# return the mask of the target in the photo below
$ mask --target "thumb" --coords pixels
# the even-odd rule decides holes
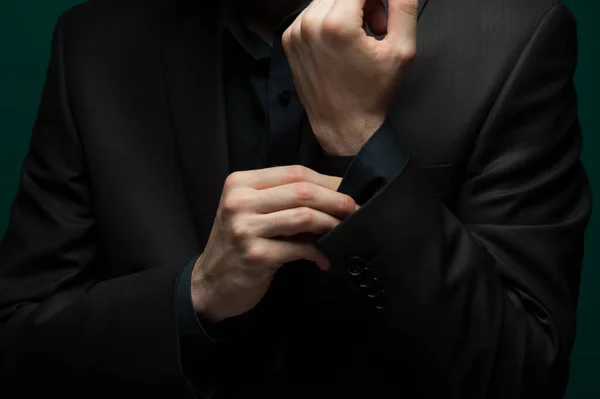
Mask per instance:
[[[388,25],[387,29],[389,38],[395,41],[399,39],[404,40],[416,40],[416,32],[418,9],[418,0],[388,0]]]
[[[327,188],[328,188],[333,191],[337,191],[342,181],[342,177],[332,176],[326,176]]]

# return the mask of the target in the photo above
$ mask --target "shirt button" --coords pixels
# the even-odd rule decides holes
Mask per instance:
[[[291,95],[290,91],[286,90],[279,95],[279,102],[283,107],[287,107],[290,104],[291,100]]]

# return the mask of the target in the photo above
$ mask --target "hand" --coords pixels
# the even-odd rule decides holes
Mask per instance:
[[[314,134],[325,151],[338,155],[355,155],[364,144],[385,121],[387,110],[393,98],[403,74],[416,53],[416,26],[418,7],[418,0],[389,0],[389,17],[386,28],[385,11],[380,0],[314,0],[297,18],[283,34],[282,41],[293,75],[297,91],[309,118]],[[368,36],[363,28],[365,21],[375,34],[387,34],[383,40]]]
[[[356,204],[351,197],[337,192],[341,179],[320,174],[301,165],[234,173],[227,178],[211,233],[204,251],[195,264],[192,276],[192,298],[195,309],[210,321],[216,322],[245,313],[257,305],[265,294],[277,269],[285,263],[301,259],[313,260],[321,270],[329,270],[329,259],[315,246],[314,239],[307,240],[306,233],[323,234],[334,228],[343,219],[355,212]],[[305,239],[298,239],[301,234]]]

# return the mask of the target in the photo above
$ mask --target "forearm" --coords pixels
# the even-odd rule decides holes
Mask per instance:
[[[565,284],[558,275],[546,271],[554,268],[559,259],[566,260],[575,267],[581,258],[569,254],[578,253],[581,236],[580,228],[585,218],[566,220],[552,227],[476,225],[463,224],[435,197],[414,165],[409,164],[397,178],[337,229],[320,240],[319,244],[332,260],[334,279],[343,280],[361,305],[354,310],[357,319],[373,327],[378,340],[371,340],[373,353],[381,353],[382,373],[392,380],[400,358],[419,369],[415,372],[428,378],[436,390],[461,393],[466,397],[485,397],[488,392],[505,392],[498,397],[520,397],[523,392],[547,393],[546,397],[559,397],[565,385],[569,350],[572,343],[574,307]],[[360,255],[370,270],[356,278],[348,272],[349,258]],[[383,293],[374,299],[367,297],[374,287],[360,287],[362,282],[372,283],[372,277],[378,277]],[[376,310],[383,298],[389,299],[387,310]],[[582,177],[572,183],[574,189],[584,188]],[[585,196],[575,206],[585,210],[587,200]],[[556,230],[573,228],[572,235],[556,233]],[[553,247],[553,252],[545,251],[537,241]],[[539,281],[548,281],[548,286],[541,285]]]
[[[210,397],[216,387],[219,365],[217,361],[218,352],[222,346],[227,344],[227,338],[229,330],[227,321],[219,323],[214,323],[198,312],[192,299],[192,284],[194,267],[198,260],[199,256],[195,256],[184,265],[178,278],[175,296],[175,306],[177,318],[180,354],[183,371],[187,379],[199,397]],[[201,303],[203,293],[195,289],[196,299]]]
[[[443,198],[435,195],[426,178],[413,160],[357,212],[318,242],[333,262],[331,281],[347,289],[344,300],[336,301],[331,317],[348,318],[373,330],[363,349],[373,354],[374,363],[381,364],[377,378],[394,381],[400,369],[411,374],[413,384],[438,395],[465,398],[471,397],[526,398],[533,397],[562,398],[568,374],[568,356],[574,340],[576,304],[583,249],[583,237],[591,211],[591,190],[580,161],[581,135],[577,112],[577,98],[573,80],[577,57],[576,23],[567,8],[558,2],[543,17],[525,45],[467,154],[450,153],[452,175],[447,177],[449,190]],[[347,267],[355,274],[362,268],[348,261],[354,256],[361,256],[379,281],[384,294],[371,285],[374,276],[353,277]],[[387,311],[375,309],[388,298]]]
[[[349,195],[360,205],[365,203],[402,171],[410,158],[409,154],[390,120],[387,120],[378,128],[355,156],[341,156],[325,153],[322,149],[317,159],[316,167],[322,173],[343,177],[342,181],[338,189],[339,192]]]
[[[14,375],[19,382],[31,382],[20,387],[21,392],[43,388],[45,393],[75,394],[78,387],[88,384],[95,387],[91,395],[110,392],[112,397],[128,397],[132,394],[176,393],[182,397],[193,397],[180,369],[180,359],[173,301],[175,282],[180,266],[156,268],[106,281],[94,281],[90,279],[36,302],[26,299],[2,309],[2,333],[0,345],[4,354],[3,368]]]

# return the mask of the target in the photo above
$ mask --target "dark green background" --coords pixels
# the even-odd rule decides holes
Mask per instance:
[[[7,227],[10,206],[17,188],[20,167],[27,150],[32,125],[36,114],[47,65],[52,30],[59,14],[65,9],[82,1],[76,0],[0,0],[0,238]],[[572,359],[572,373],[568,399],[600,399],[600,319],[598,307],[600,303],[600,291],[596,286],[600,284],[600,271],[597,266],[600,260],[600,216],[595,214],[589,227],[580,301],[578,326],[579,331]],[[600,143],[600,115],[598,96],[600,92],[600,22],[600,0],[572,0],[566,2],[575,14],[579,25],[580,47],[580,63],[577,75],[577,81],[580,99],[580,113],[585,137],[583,158],[593,187],[600,187],[600,160],[598,150]],[[595,206],[600,205],[600,195],[595,198]]]

